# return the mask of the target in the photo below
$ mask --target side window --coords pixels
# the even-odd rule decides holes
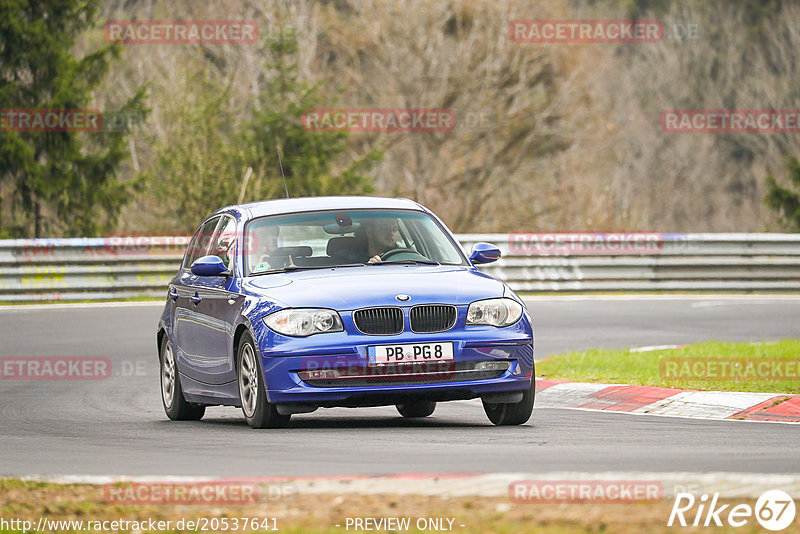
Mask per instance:
[[[232,266],[231,261],[235,253],[236,235],[236,221],[231,217],[227,216],[222,218],[213,240],[213,245],[209,254],[220,257],[228,269]]]
[[[185,256],[183,267],[188,269],[199,258],[209,254],[208,252],[215,229],[221,217],[214,217],[202,225],[194,235],[190,243]]]

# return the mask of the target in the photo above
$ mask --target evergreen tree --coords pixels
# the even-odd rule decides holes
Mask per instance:
[[[148,175],[149,191],[145,194],[156,198],[163,214],[157,231],[190,232],[201,218],[222,206],[237,203],[285,197],[277,146],[280,150],[289,193],[292,197],[367,193],[372,191],[372,181],[366,174],[381,157],[381,152],[372,151],[349,162],[342,162],[348,147],[346,132],[317,132],[304,129],[300,118],[304,111],[323,105],[318,88],[298,79],[297,67],[293,60],[298,49],[293,31],[265,38],[265,50],[269,59],[265,67],[265,81],[258,98],[241,118],[230,110],[231,95],[211,66],[191,60],[184,68],[191,73],[191,94],[175,96],[178,101],[165,107],[171,110],[167,140],[157,145],[157,169]],[[344,165],[338,173],[332,169],[337,164]]]
[[[121,185],[115,176],[120,164],[128,154],[125,148],[126,131],[58,131],[26,132],[9,124],[9,112],[22,109],[50,109],[73,110],[90,108],[92,90],[97,87],[107,73],[110,61],[119,57],[120,46],[109,44],[80,58],[71,55],[76,39],[85,29],[94,27],[99,0],[3,0],[0,5],[0,112],[5,112],[5,126],[0,129],[0,237],[40,237],[44,235],[96,235],[112,225],[120,209],[127,200],[131,184]],[[120,112],[144,112],[144,89],[139,89],[122,108]]]
[[[293,60],[297,47],[294,31],[282,31],[277,35],[268,39],[267,46],[273,61],[267,66],[271,79],[261,91],[258,110],[254,112],[253,120],[246,124],[239,138],[239,143],[244,149],[244,163],[253,168],[257,175],[272,177],[267,183],[248,191],[247,197],[255,200],[271,195],[284,196],[276,147],[280,148],[288,189],[291,196],[357,194],[370,193],[373,189],[371,179],[365,175],[382,156],[380,151],[373,150],[351,162],[339,172],[333,172],[333,165],[347,149],[348,132],[322,131],[310,131],[304,128],[300,119],[303,113],[314,108],[330,107],[331,103],[320,96],[320,88],[300,81],[297,74],[297,65]]]

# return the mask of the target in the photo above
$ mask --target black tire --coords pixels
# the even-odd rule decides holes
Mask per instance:
[[[183,396],[180,381],[180,374],[175,363],[174,352],[167,336],[164,334],[159,353],[162,402],[167,416],[172,420],[200,420],[205,412],[205,406],[187,402]]]
[[[267,401],[263,372],[258,362],[258,353],[255,348],[251,335],[246,331],[240,339],[237,354],[237,379],[243,415],[249,426],[255,429],[272,428],[285,428],[289,422],[291,415],[282,415],[277,412],[277,407]]]
[[[502,426],[521,425],[525,423],[530,419],[533,410],[535,395],[535,377],[532,375],[531,387],[524,392],[522,401],[515,403],[488,403],[483,401],[484,410],[487,416],[492,423],[497,426]]]
[[[395,405],[398,411],[404,418],[420,418],[430,416],[434,411],[436,407],[436,401],[418,401]]]

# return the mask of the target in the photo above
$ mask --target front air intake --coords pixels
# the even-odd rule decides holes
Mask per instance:
[[[422,305],[411,308],[410,313],[410,318],[411,330],[416,333],[431,333],[442,332],[451,329],[455,324],[457,312],[455,306],[447,305]]]
[[[398,334],[403,331],[403,314],[401,309],[396,307],[376,307],[357,310],[353,313],[353,317],[356,328],[363,334],[374,335],[389,335]]]

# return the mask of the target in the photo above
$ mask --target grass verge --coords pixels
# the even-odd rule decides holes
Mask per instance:
[[[292,497],[244,506],[204,505],[127,505],[106,503],[102,486],[79,484],[64,485],[0,478],[0,517],[7,521],[12,519],[32,521],[35,526],[42,516],[51,521],[66,520],[99,521],[125,520],[129,521],[168,520],[173,522],[217,518],[275,518],[274,524],[280,532],[322,534],[346,533],[347,518],[410,518],[412,526],[421,518],[453,518],[452,532],[467,534],[504,534],[528,532],[581,534],[592,533],[675,533],[676,527],[666,527],[673,502],[671,496],[653,504],[598,504],[594,503],[546,504],[514,503],[507,497],[457,497],[378,494],[372,495],[346,494],[297,494]],[[733,532],[744,534],[760,531],[752,519],[744,528],[715,528],[713,532]],[[216,532],[275,532],[262,529],[218,530]],[[61,532],[99,532],[90,528],[78,530],[64,528]],[[192,532],[188,529],[171,528],[163,532]],[[101,532],[127,532],[131,530],[108,528]],[[433,532],[412,527],[402,532]],[[0,533],[20,531],[0,527]],[[709,530],[688,528],[691,533]],[[756,503],[753,499],[747,502],[752,506]],[[137,532],[152,532],[145,529]]]
[[[582,382],[616,383],[665,387],[695,390],[711,390],[800,394],[800,340],[787,339],[773,342],[739,343],[707,342],[674,349],[634,352],[628,349],[622,350],[595,349],[556,355],[536,363],[537,375],[543,378]]]

